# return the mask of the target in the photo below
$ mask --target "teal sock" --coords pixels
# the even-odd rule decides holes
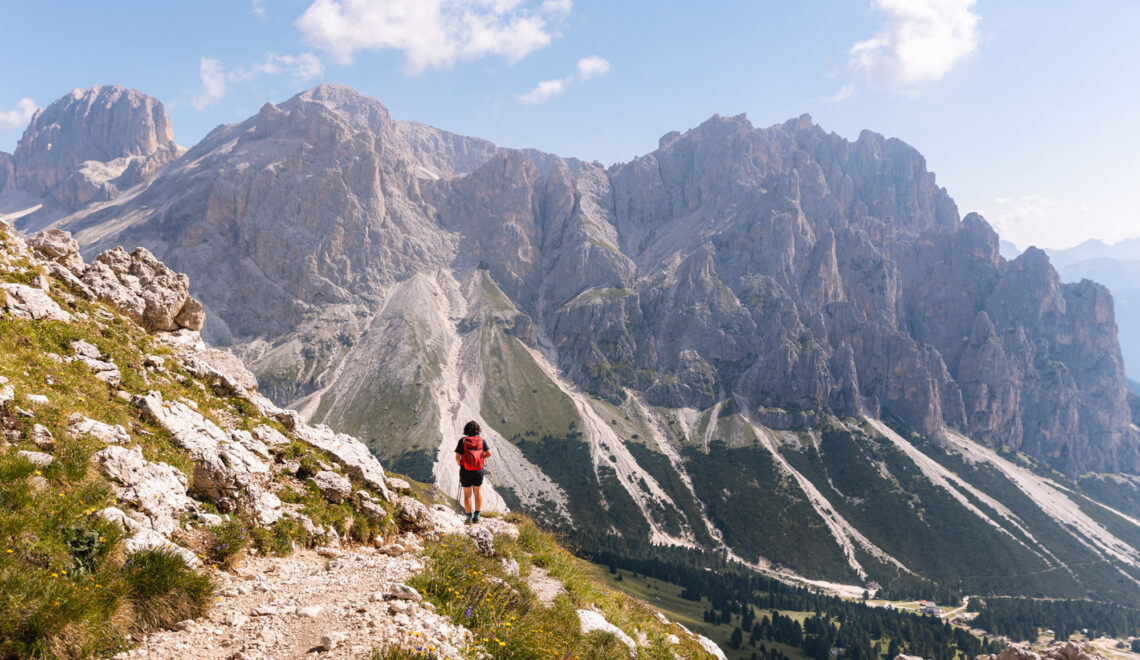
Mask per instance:
[[[480,511],[476,510],[478,511],[474,511],[472,521],[474,522],[478,522],[480,515]]]

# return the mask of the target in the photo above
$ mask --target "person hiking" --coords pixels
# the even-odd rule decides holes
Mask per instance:
[[[491,454],[490,448],[480,436],[481,428],[477,422],[469,420],[464,427],[463,434],[456,446],[456,462],[460,469],[460,485],[462,489],[467,523],[474,523],[479,521],[482,503],[481,488],[484,477],[484,462]]]

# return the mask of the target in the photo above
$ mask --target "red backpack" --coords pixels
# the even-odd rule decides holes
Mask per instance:
[[[461,459],[461,466],[468,471],[479,471],[483,469],[484,465],[485,452],[483,442],[479,436],[472,436],[462,438],[464,450]]]

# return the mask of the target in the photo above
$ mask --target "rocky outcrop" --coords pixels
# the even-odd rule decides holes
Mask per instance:
[[[182,513],[195,509],[197,505],[187,495],[188,480],[185,474],[165,463],[152,463],[143,458],[141,447],[136,447],[132,450],[117,446],[110,446],[96,453],[92,459],[106,476],[121,485],[118,495],[122,499],[131,502],[147,515],[154,530],[167,537],[179,526],[179,517]]]
[[[56,229],[49,229],[32,236],[27,243],[40,256],[48,261],[53,274],[76,287],[86,296],[109,304],[148,330],[169,332],[181,329],[201,330],[205,317],[202,305],[189,294],[189,278],[184,274],[174,272],[145,249],[139,247],[129,254],[119,247],[100,254],[90,266],[84,263],[75,240],[66,232]]]
[[[1040,651],[1034,651],[1014,645],[1008,647],[998,654],[988,654],[978,655],[975,660],[1102,660],[1106,657],[1090,644],[1075,643],[1068,641],[1055,641],[1046,648]]]
[[[269,475],[269,465],[256,454],[268,455],[267,448],[256,453],[240,442],[233,442],[227,433],[182,402],[163,400],[160,393],[153,392],[136,398],[134,403],[153,421],[169,432],[174,443],[188,452],[195,464],[191,490],[196,496],[210,499],[223,511],[233,511],[239,508],[254,513],[263,525],[271,524],[281,517],[281,501],[266,489]]]
[[[13,156],[12,185],[38,197],[43,197],[66,210],[74,210],[88,203],[113,199],[118,194],[152,176],[183,152],[173,141],[172,129],[162,102],[138,92],[115,86],[97,86],[86,90],[75,90],[35,113]]]

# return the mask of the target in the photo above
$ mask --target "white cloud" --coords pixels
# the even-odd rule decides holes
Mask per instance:
[[[563,78],[543,81],[528,93],[515,95],[519,101],[525,104],[535,104],[544,102],[566,91],[567,87],[572,84],[583,82],[591,78],[603,76],[610,70],[611,66],[608,61],[598,56],[588,56],[580,59],[577,63],[576,72]]]
[[[572,6],[570,0],[547,0],[535,7],[534,0],[315,0],[295,23],[305,41],[333,56],[340,63],[349,65],[358,51],[402,50],[406,61],[405,70],[408,75],[416,75],[428,69],[449,69],[458,62],[478,59],[490,55],[500,56],[512,63],[549,44],[555,34],[550,22],[566,15]]]
[[[296,82],[322,76],[324,72],[324,65],[318,57],[311,53],[302,53],[298,55],[278,55],[274,53],[268,53],[262,62],[227,72],[221,61],[213,58],[202,57],[200,65],[201,90],[191,101],[196,110],[201,111],[214,105],[223,98],[231,84],[247,81],[259,75],[278,75],[289,74]]]
[[[216,104],[225,94],[227,90],[227,83],[224,68],[220,60],[213,58],[201,57],[200,62],[201,91],[190,101],[196,110],[201,111]]]
[[[6,131],[21,128],[27,124],[38,109],[34,101],[30,98],[22,98],[17,103],[15,108],[7,111],[0,111],[0,131]]]
[[[889,16],[888,24],[870,39],[853,44],[849,52],[849,64],[852,69],[879,87],[891,89],[907,89],[924,82],[939,80],[963,59],[977,50],[979,44],[978,15],[970,11],[977,0],[874,0],[874,5]]]
[[[6,111],[0,111],[0,131],[6,131],[24,127],[32,118],[38,108],[35,102],[30,98],[25,97],[19,100],[13,109]]]
[[[579,78],[582,82],[593,77],[605,75],[609,71],[611,66],[608,61],[598,56],[589,56],[579,60],[577,64],[577,69]]]
[[[247,69],[236,72],[230,77],[232,81],[247,79],[259,74],[278,75],[287,73],[297,80],[302,80],[322,76],[324,72],[324,65],[318,57],[311,53],[303,53],[299,55],[279,55],[272,53],[267,53],[265,60]]]
[[[573,4],[571,0],[545,0],[541,6],[542,11],[547,13],[554,14],[568,15],[572,9]]]
[[[848,83],[842,86],[829,100],[833,102],[841,102],[851,97],[854,93],[855,89],[853,84]]]
[[[555,79],[540,82],[534,89],[527,93],[518,96],[519,101],[525,104],[534,104],[541,103],[563,93],[566,87],[566,79]]]
[[[261,18],[267,17],[266,16],[265,0],[252,0],[251,8],[251,12],[255,15]]]

